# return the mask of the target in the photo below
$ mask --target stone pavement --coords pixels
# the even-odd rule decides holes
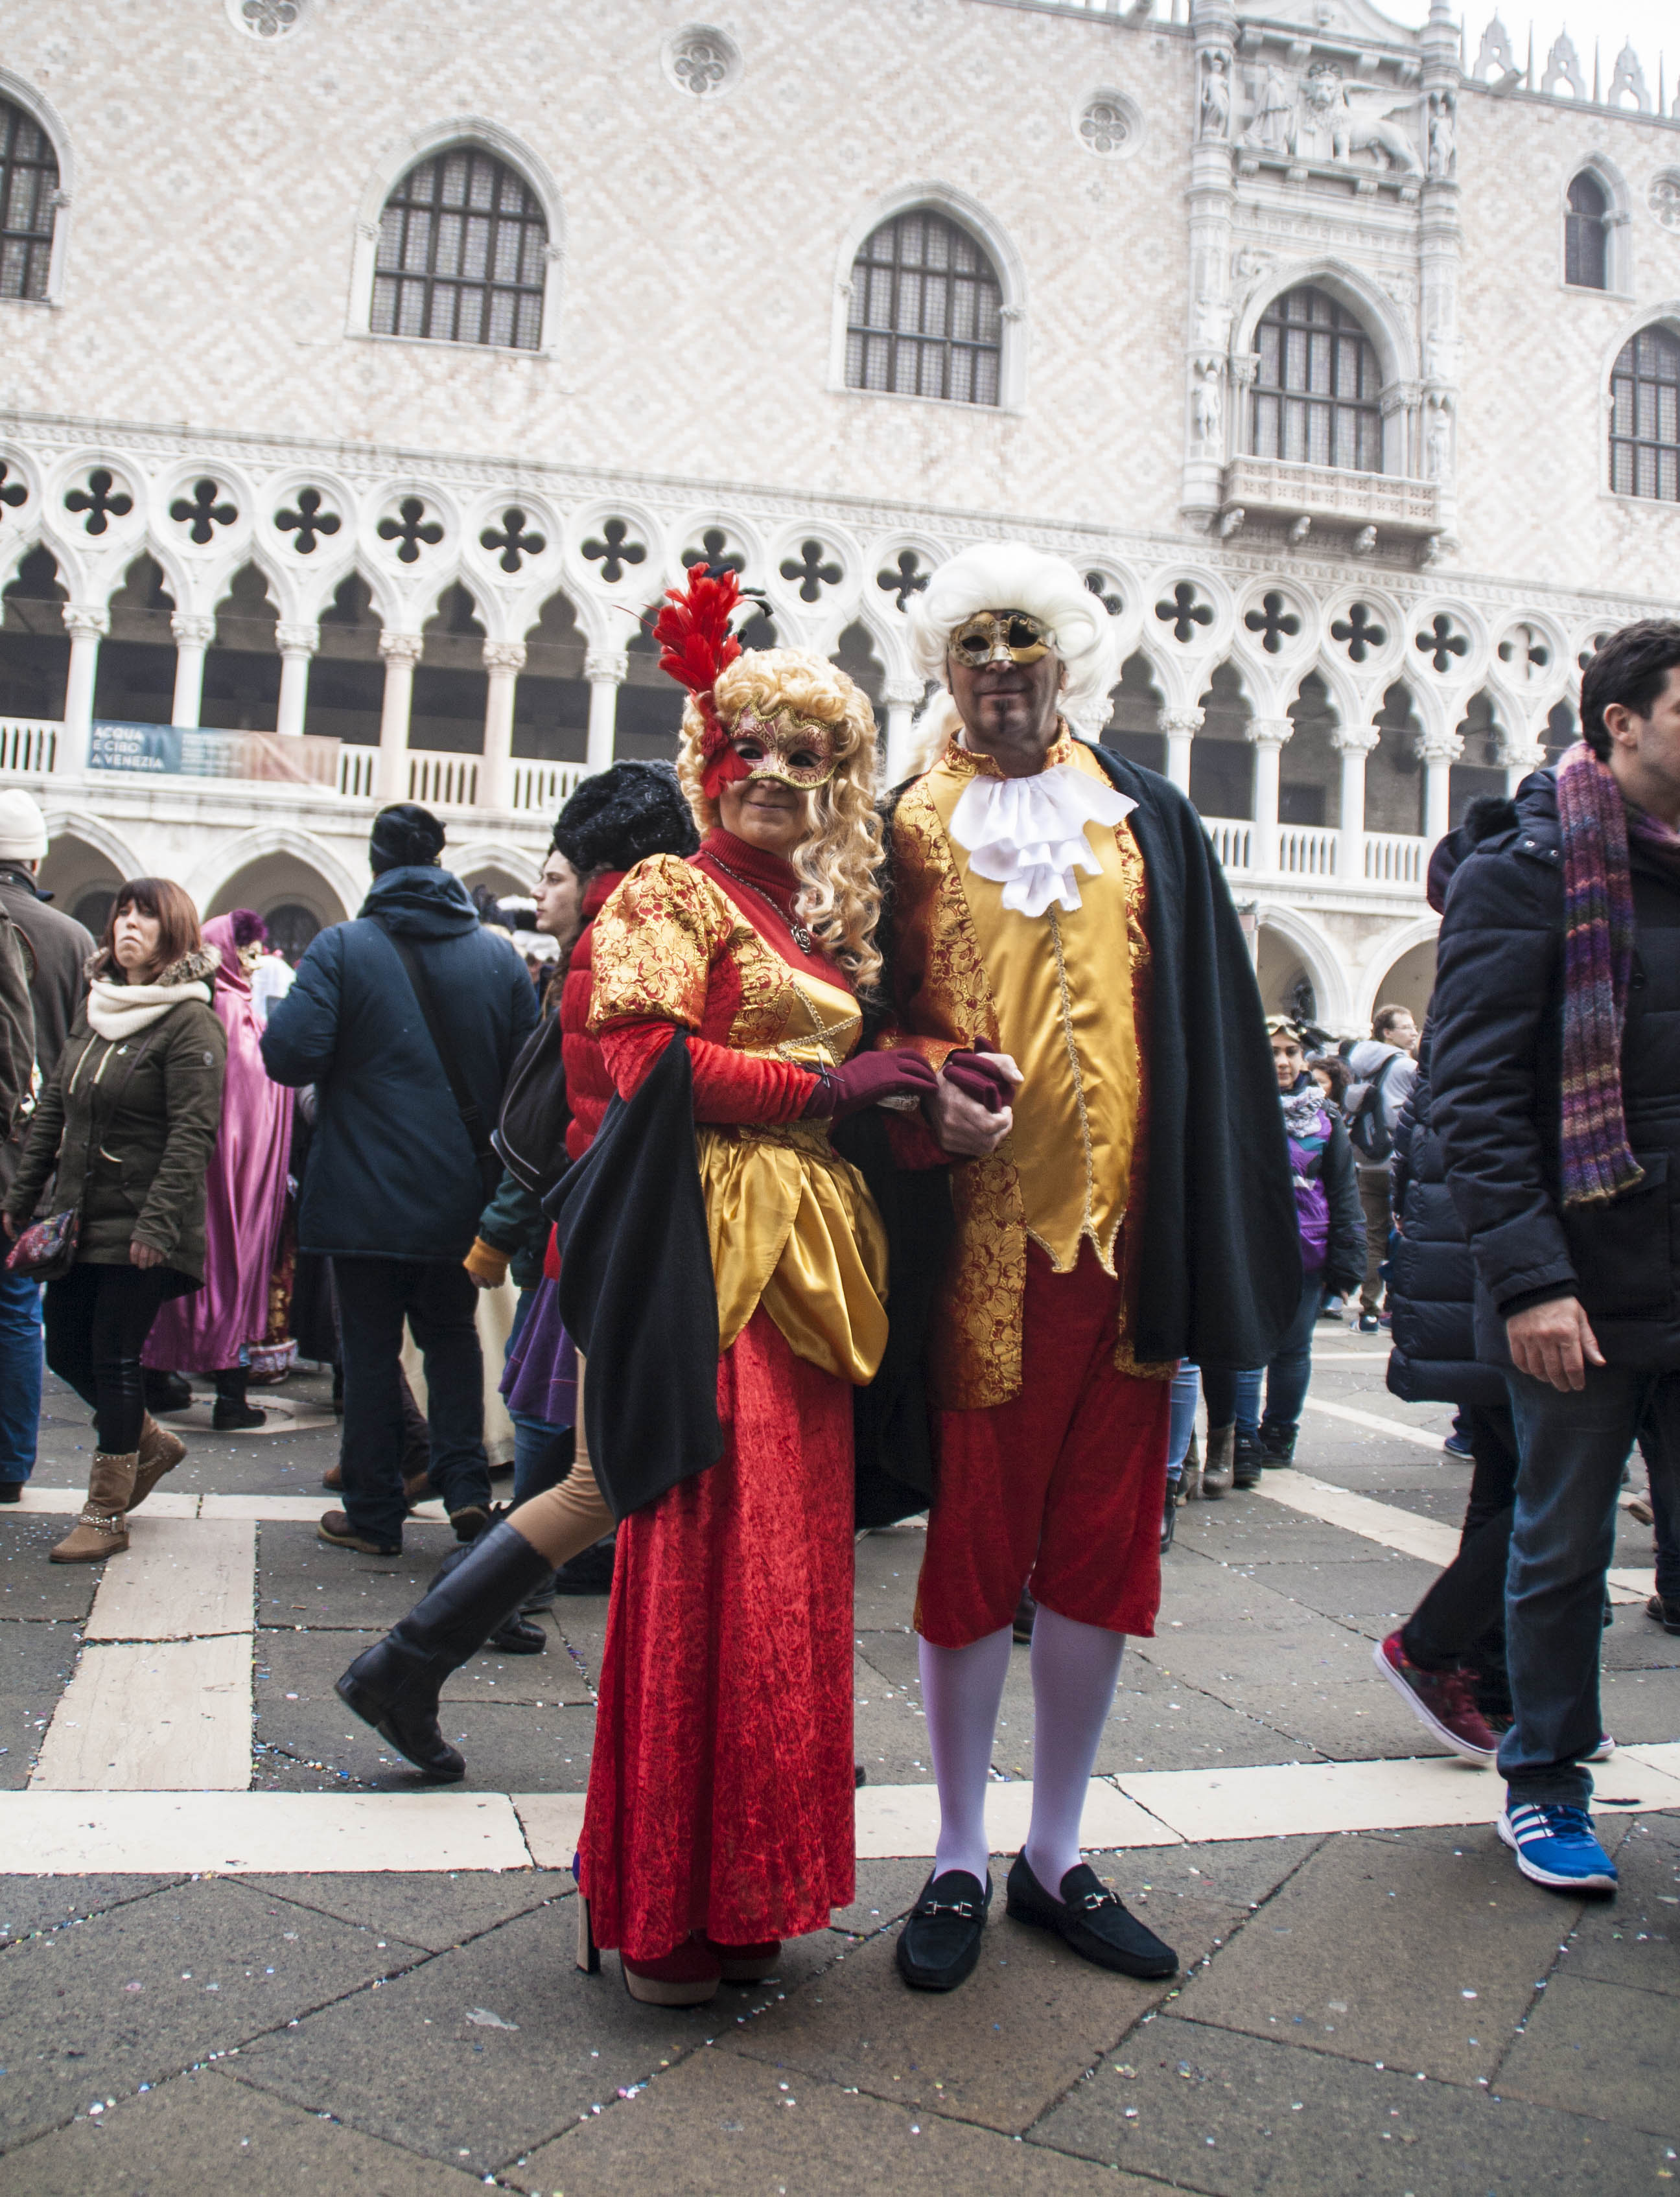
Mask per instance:
[[[449,1687],[446,1728],[469,1755],[469,1785],[431,1794],[341,1710],[330,1684],[359,1645],[408,1608],[449,1541],[440,1522],[414,1525],[401,1562],[348,1556],[314,1540],[319,1477],[337,1443],[312,1376],[287,1384],[298,1431],[199,1435],[102,1578],[44,1562],[80,1490],[90,1435],[80,1406],[55,1389],[29,1504],[0,1516],[0,1813],[12,1875],[0,1880],[0,2186],[12,2197],[362,2191],[397,2197],[484,2186],[586,2197],[637,2192],[1036,2192],[1376,2193],[1382,2197],[1654,2188],[1679,2175],[1680,1647],[1646,1618],[1650,1535],[1624,1516],[1605,1650],[1607,1720],[1621,1745],[1597,1782],[1623,1890],[1609,1904],[1557,1898],[1524,1883],[1492,1833],[1498,1781],[1442,1757],[1371,1667],[1370,1647],[1416,1600],[1454,1539],[1469,1474],[1440,1451],[1449,1414],[1388,1398],[1376,1344],[1324,1327],[1298,1471],[1181,1515],[1157,1637],[1131,1651],[1092,1789],[1101,1871],[1180,1949],[1185,1973],[1169,1986],[1108,1976],[994,1910],[981,1969],[948,1999],[908,1994],[891,1967],[895,1926],[924,1878],[936,1816],[909,1622],[921,1536],[907,1526],[858,1548],[857,1751],[872,1782],[859,1795],[858,1899],[820,1937],[791,1945],[775,1979],[687,2014],[635,2006],[609,1956],[594,1980],[576,1970],[570,1855],[588,1771],[605,1602],[561,1603],[542,1658],[478,1658]],[[994,1840],[1007,1852],[1029,1803],[1033,1713],[1026,1649],[1017,1649],[995,1756]]]

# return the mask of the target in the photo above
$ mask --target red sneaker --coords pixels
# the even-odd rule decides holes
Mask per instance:
[[[1484,1764],[1494,1759],[1498,1742],[1475,1703],[1469,1676],[1461,1671],[1432,1672],[1417,1667],[1405,1655],[1400,1632],[1393,1632],[1376,1646],[1372,1659],[1421,1721],[1461,1757]]]

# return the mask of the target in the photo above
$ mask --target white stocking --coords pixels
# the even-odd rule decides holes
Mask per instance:
[[[983,1884],[987,1878],[988,1852],[984,1812],[995,1727],[1010,1657],[1012,1629],[1007,1626],[962,1649],[943,1649],[921,1638],[918,1644],[923,1698],[941,1806],[941,1828],[934,1868],[936,1875],[953,1869],[968,1871]]]
[[[1031,1653],[1035,1725],[1032,1817],[1025,1852],[1034,1875],[1047,1893],[1059,1898],[1062,1878],[1080,1861],[1080,1829],[1082,1811],[1101,1734],[1115,1695],[1127,1636],[1070,1620],[1040,1604],[1036,1610]]]

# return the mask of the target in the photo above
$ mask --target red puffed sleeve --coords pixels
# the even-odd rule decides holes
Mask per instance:
[[[691,1035],[689,1047],[693,1075],[694,1113],[697,1122],[721,1124],[787,1121],[799,1116],[819,1078],[795,1064],[750,1056]],[[599,1041],[616,1087],[627,1098],[634,1093],[671,1040],[673,1025],[668,1021],[650,1019],[616,1023],[602,1029]]]

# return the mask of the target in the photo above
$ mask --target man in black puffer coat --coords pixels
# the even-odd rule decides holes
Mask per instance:
[[[1646,620],[1610,637],[1586,666],[1581,693],[1582,751],[1523,782],[1513,828],[1481,843],[1454,878],[1440,937],[1432,1062],[1434,1112],[1452,1192],[1475,1255],[1477,1354],[1506,1371],[1521,1453],[1506,1592],[1508,1655],[1515,1719],[1498,1750],[1509,1796],[1499,1832],[1531,1880],[1572,1893],[1613,1891],[1617,1871],[1590,1828],[1589,1759],[1602,1739],[1597,1683],[1602,1604],[1621,1469],[1646,1413],[1653,1470],[1671,1486],[1680,1446],[1680,1297],[1676,1205],[1680,1188],[1680,623]],[[1574,1046],[1566,1084],[1565,1037]]]
[[[1474,1464],[1458,1554],[1404,1626],[1378,1644],[1374,1659],[1427,1727],[1467,1759],[1491,1760],[1509,1713],[1502,1605],[1517,1468],[1516,1441],[1502,1371],[1477,1359],[1474,1327],[1474,1269],[1468,1238],[1448,1186],[1440,1142],[1434,1127],[1430,1075],[1434,1028],[1426,1022],[1414,1081],[1395,1127],[1391,1202],[1399,1223],[1390,1257],[1388,1297],[1393,1345],[1386,1376],[1388,1389],[1406,1401],[1451,1401],[1464,1413]],[[1463,861],[1482,839],[1512,829],[1517,813],[1511,800],[1495,797],[1473,801],[1460,827],[1439,844],[1430,861],[1427,890],[1430,907],[1441,913],[1450,883]]]
[[[535,988],[508,936],[484,928],[462,882],[438,867],[444,829],[426,809],[406,804],[379,812],[369,846],[374,883],[356,920],[322,931],[305,953],[291,991],[274,1008],[261,1040],[265,1065],[278,1083],[316,1086],[318,1113],[299,1204],[299,1248],[333,1258],[341,1325],[345,1375],[344,1510],[327,1512],[319,1528],[322,1539],[365,1553],[400,1553],[405,1510],[400,1351],[405,1319],[426,1363],[432,1476],[461,1540],[471,1540],[487,1522],[490,1489],[483,1435],[483,1365],[476,1330],[476,1288],[462,1265],[499,1167],[487,1143],[513,1063],[538,1019]],[[483,1164],[403,956],[411,950],[466,1095],[483,1128]]]

